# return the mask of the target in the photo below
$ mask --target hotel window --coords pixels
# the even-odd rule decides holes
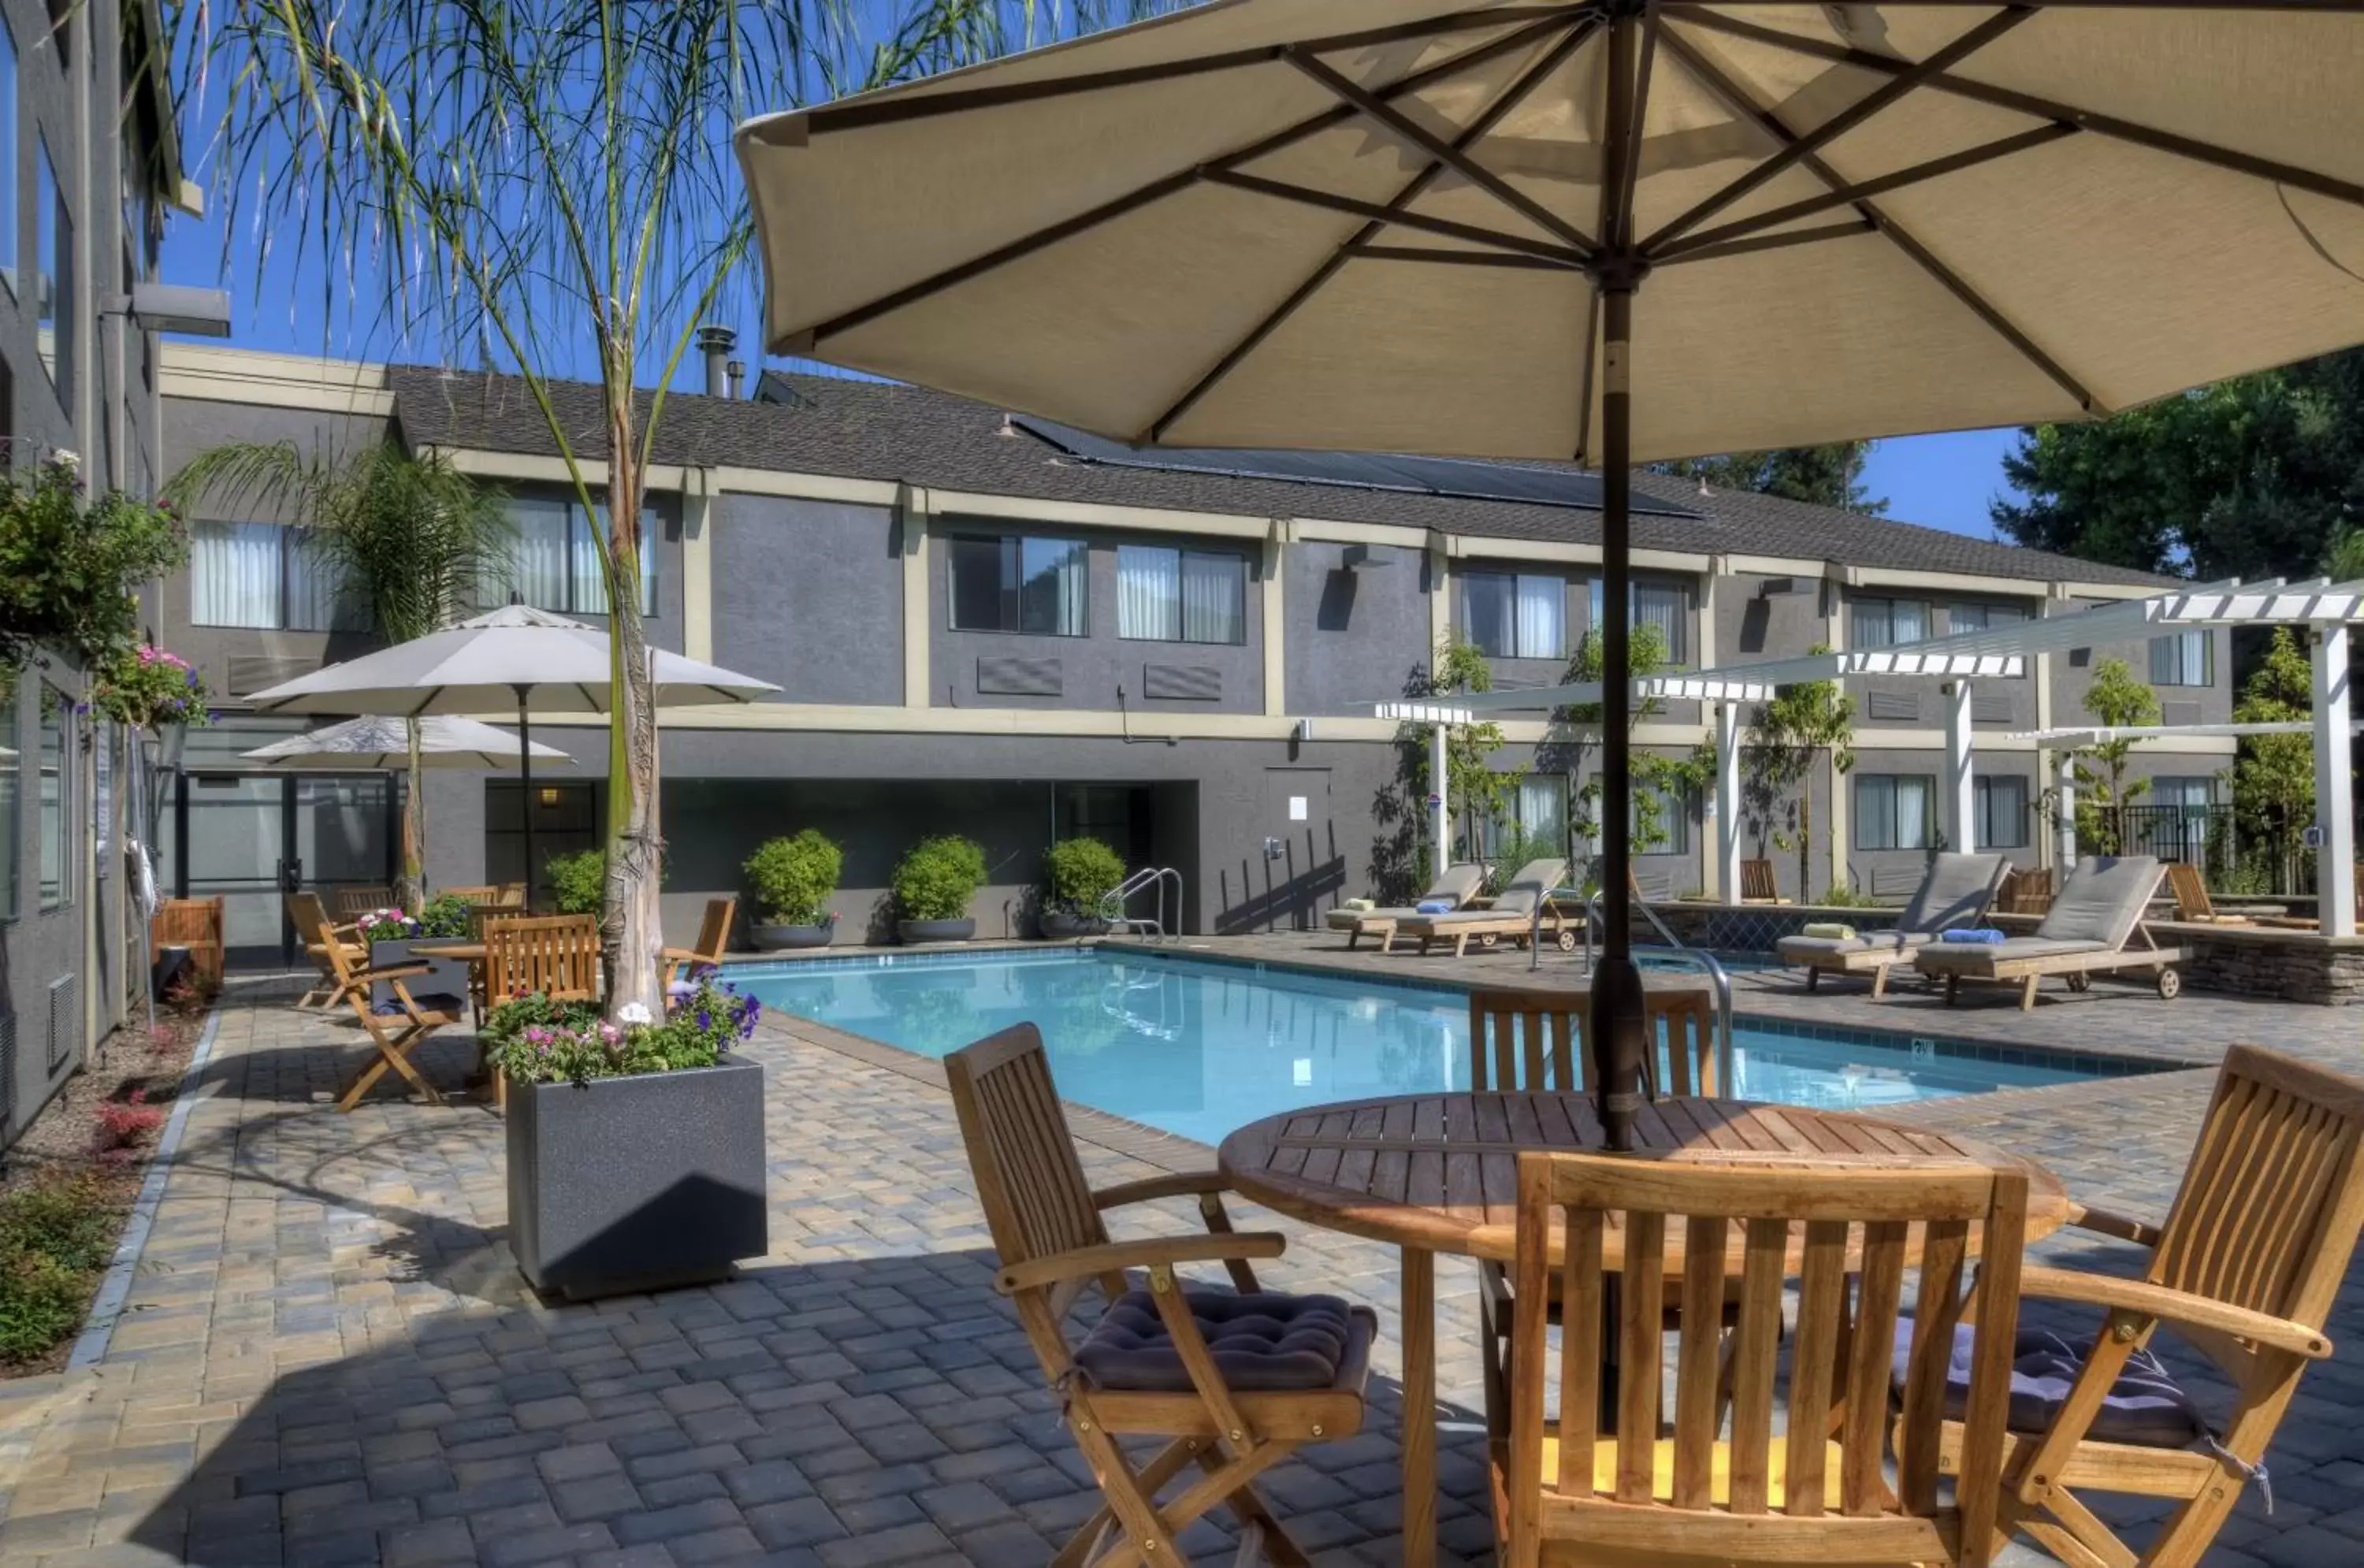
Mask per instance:
[[[2213,637],[2207,630],[2193,630],[2151,638],[2149,641],[2149,682],[2156,686],[2202,687],[2213,684]]]
[[[1857,598],[1850,601],[1850,649],[1866,650],[1902,646],[1924,640],[1928,637],[1929,611],[1927,605],[1917,601],[1890,598]]]
[[[2030,618],[2026,611],[2019,606],[1973,603],[1957,603],[1948,607],[1949,632],[1956,633],[2002,629],[2025,624]],[[2033,665],[2034,660],[2032,655],[2023,658],[2023,679]]]
[[[44,911],[59,908],[72,902],[72,881],[70,859],[73,840],[71,818],[73,797],[72,728],[72,700],[63,693],[44,681],[39,687],[39,821],[37,837],[39,907]]]
[[[951,624],[953,629],[1078,637],[1087,633],[1087,548],[1081,540],[1017,536],[955,536],[949,539],[948,565]]]
[[[1979,851],[2024,848],[2028,842],[2028,781],[2020,775],[1977,775],[1973,781],[1976,849]]]
[[[73,227],[45,137],[39,143],[36,218],[37,267],[34,278],[37,349],[61,405],[72,407],[74,303],[72,296]]]
[[[1919,850],[1928,848],[1935,779],[1924,775],[1857,774],[1854,781],[1854,846],[1859,850]]]
[[[0,920],[14,919],[19,912],[19,814],[22,746],[18,671],[0,668]]]
[[[18,63],[13,34],[4,17],[0,17],[0,277],[12,299],[18,295],[19,239],[17,131]]]
[[[1567,780],[1563,774],[1529,773],[1521,779],[1503,813],[1486,821],[1483,840],[1483,854],[1491,860],[1512,846],[1513,830],[1527,851],[1562,857],[1567,854],[1568,836]]]
[[[1566,579],[1558,575],[1475,572],[1462,573],[1463,636],[1489,658],[1564,659],[1568,652]]]
[[[1237,645],[1245,641],[1246,558],[1235,552],[1210,552],[1164,547],[1123,545],[1117,550],[1118,594],[1118,634],[1121,639]]]
[[[1629,831],[1635,853],[1686,855],[1691,852],[1690,823],[1700,807],[1697,793],[1687,790],[1668,792],[1656,791],[1637,782],[1634,786],[1629,817]],[[1661,840],[1645,849],[1642,847],[1645,826],[1641,817],[1645,794],[1655,802],[1656,826]]]
[[[196,626],[322,631],[367,628],[369,618],[366,605],[344,590],[345,579],[337,568],[307,545],[305,529],[266,522],[198,521],[191,528],[191,621]]]
[[[530,606],[563,614],[607,615],[611,608],[601,564],[600,541],[608,526],[605,507],[586,512],[576,501],[516,497],[507,504],[514,536],[506,570],[492,573],[480,592],[485,604],[498,605],[515,599]],[[655,614],[656,546],[663,524],[654,510],[643,509],[639,534],[641,615]]]
[[[1637,632],[1645,627],[1655,628],[1664,645],[1666,662],[1673,666],[1689,662],[1687,634],[1689,617],[1689,601],[1686,585],[1677,582],[1643,580],[1631,583],[1629,596],[1629,625]],[[1596,578],[1589,584],[1590,624],[1597,631],[1604,617],[1603,584]]]

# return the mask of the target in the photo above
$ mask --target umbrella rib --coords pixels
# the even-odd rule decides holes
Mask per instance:
[[[1032,81],[938,92],[905,97],[881,97],[816,107],[803,117],[808,137],[1099,91],[1277,62],[1298,49],[1323,51],[1362,48],[1540,20],[1564,27],[1570,13],[1565,5],[1531,5],[1465,11],[1321,38],[1299,44],[1263,45],[1191,58]]]
[[[830,319],[783,335],[782,352],[808,353],[823,340],[986,273],[1066,239],[1089,230],[1191,186],[1203,177],[1203,165],[1173,172],[1100,205],[896,290]],[[1411,73],[1377,92],[1388,100],[1417,91],[1567,28],[1567,12],[1556,9],[1547,19],[1532,23]],[[1213,167],[1232,167],[1265,157],[1355,117],[1355,109],[1340,103],[1221,157]]]
[[[1879,225],[1866,216],[1853,220],[1810,228],[1734,239],[1711,245],[1679,248],[1674,254],[1655,260],[1656,266],[1674,266],[1879,232]]]
[[[2036,15],[2035,7],[2020,4],[1995,14],[1924,59],[1891,75],[1890,79],[1809,131],[1787,132],[1777,152],[1710,195],[1649,237],[1643,244],[1645,253],[1652,252],[1793,166],[1801,163],[1830,143]]]
[[[1144,445],[1161,440],[1165,431],[1218,384],[1333,277],[1349,256],[1371,251],[1366,243],[1387,226],[1375,218],[1368,221],[1234,345],[1172,405],[1149,425]],[[1538,83],[1560,65],[1600,24],[1589,17],[1568,30],[1453,140],[1455,150],[1482,138]],[[1446,165],[1433,159],[1387,203],[1389,210],[1399,209],[1423,193]],[[1556,267],[1566,264],[1542,258],[1488,251],[1463,254],[1502,258],[1494,264]]]
[[[1362,217],[1377,223],[1411,228],[1578,267],[1588,259],[1587,253],[1549,242],[1389,206],[1314,188],[1246,173],[1235,169],[1209,165],[1200,175],[1209,182],[1279,199]]]
[[[1351,243],[1344,248],[1344,255],[1350,259],[1409,262],[1428,262],[1556,272],[1582,271],[1577,264],[1506,252]]]
[[[1654,261],[1663,263],[1690,257],[1696,251],[1723,248],[1730,242],[1812,215],[1867,199],[2044,145],[2079,132],[2075,125],[2057,121],[1852,184],[1712,228],[1692,233],[1650,254]]]
[[[2091,414],[2109,412],[2093,395],[1989,302],[1872,202],[1859,199],[1852,204],[1864,218],[1990,329]],[[1745,91],[1676,31],[1669,28],[1666,40],[1684,67],[1734,111],[1752,119],[1778,141],[1788,141],[1795,136],[1776,116],[1756,105]],[[1823,161],[1810,152],[1798,164],[1835,191],[1846,183]]]
[[[1920,86],[2042,119],[2065,121],[2085,131],[2257,178],[2289,185],[2353,205],[2364,206],[2364,186],[2312,170],[2280,162],[2032,95],[1940,72],[1921,81]],[[1913,70],[1912,62],[1877,52],[1790,34],[1686,5],[1669,11],[1670,17],[1713,30],[1839,64],[1892,75]],[[2309,10],[2343,11],[2364,9],[2364,0],[2342,0],[2338,5],[2302,7]],[[2190,8],[2237,8],[2195,5]]]
[[[1289,62],[1322,86],[1531,221],[1579,251],[1589,252],[1596,249],[1593,239],[1478,163],[1463,150],[1468,143],[1460,139],[1446,141],[1305,50],[1292,49],[1288,55]]]

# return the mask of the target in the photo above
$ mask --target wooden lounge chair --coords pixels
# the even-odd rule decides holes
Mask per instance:
[[[1917,889],[1901,912],[1894,929],[1867,932],[1853,938],[1782,937],[1776,947],[1783,962],[1806,968],[1808,991],[1815,990],[1822,973],[1871,974],[1873,999],[1883,997],[1890,968],[1911,962],[1918,951],[1948,927],[1975,925],[1984,918],[2011,867],[2003,855],[1946,852],[1935,855]]]
[[[691,948],[666,948],[660,955],[666,967],[663,979],[669,994],[675,986],[688,984],[691,973],[698,967],[719,965],[726,952],[735,914],[737,899],[733,896],[708,900],[696,943]]]
[[[598,925],[596,916],[575,916],[491,917],[485,922],[483,974],[488,1007],[507,998],[540,993],[553,1001],[598,1001],[600,949]],[[490,1073],[494,1108],[506,1113],[506,1076],[496,1070]]]
[[[2227,1052],[2187,1172],[2164,1226],[2157,1228],[2095,1209],[2071,1208],[2071,1226],[2148,1249],[2151,1257],[2139,1280],[2030,1266],[2021,1275],[2022,1296],[2101,1307],[2107,1314],[2055,1413],[2013,1436],[2002,1485],[2000,1525],[2019,1528],[2068,1563],[2198,1564],[2250,1479],[2263,1481],[2265,1455],[2307,1365],[2332,1354],[2326,1324],[2364,1223],[2364,1082],[2249,1045]],[[2189,1404],[2145,1347],[2161,1328],[2187,1340],[2219,1364],[2236,1391],[2229,1412],[2214,1422]],[[2091,1492],[2140,1494],[2177,1504],[2145,1551],[2124,1543],[2080,1499]],[[2140,1378],[2139,1403],[2108,1397],[2132,1370]],[[1950,1471],[1963,1438],[1950,1427],[1944,1455]],[[2179,1433],[2176,1414],[2193,1424]]]
[[[1332,909],[1324,917],[1330,929],[1348,932],[1350,951],[1354,950],[1364,936],[1381,940],[1383,951],[1389,950],[1399,921],[1419,917],[1418,903],[1442,901],[1457,909],[1479,895],[1485,878],[1485,866],[1477,862],[1455,862],[1434,878],[1412,905],[1357,910],[1345,908]]]
[[[2092,974],[2135,969],[2152,969],[2159,996],[2170,999],[2180,992],[2180,973],[2172,966],[2188,959],[2187,949],[2158,947],[2142,927],[2142,917],[2165,873],[2158,860],[2147,855],[2082,859],[2063,884],[2035,935],[1985,944],[1936,941],[1920,948],[1913,961],[1919,972],[1944,979],[1947,1005],[1955,1004],[1961,981],[2015,983],[2022,986],[2022,1010],[2032,1010],[2041,977],[2063,975],[2073,990],[2086,989]]]
[[[1472,1091],[1587,1092],[1590,1087],[1589,992],[1521,989],[1473,992],[1469,1001]],[[1652,1041],[1650,1079],[1660,1094],[1714,1095],[1721,1092],[1714,1049],[1712,1004],[1704,991],[1687,988],[1645,990],[1645,1022]],[[1503,1436],[1509,1404],[1506,1354],[1513,1315],[1508,1272],[1499,1262],[1479,1262],[1482,1385],[1489,1432]]]
[[[2009,1390],[2019,1253],[2025,1223],[2026,1178],[1978,1167],[1826,1171],[1530,1152],[1519,1159],[1510,1436],[1490,1445],[1499,1562],[1511,1568],[1566,1563],[1898,1562],[1984,1564],[1991,1560]],[[1941,1503],[1937,1485],[1948,1358],[1966,1307],[1961,1284],[1972,1226],[1983,1227],[1984,1255],[1967,1303],[1975,1349],[1962,1418],[1959,1502]],[[1922,1231],[1921,1321],[1912,1329],[1891,1482],[1885,1471],[1892,1358],[1910,1227]],[[1786,1276],[1804,1222],[1785,1432],[1775,1432],[1774,1397]],[[1566,1325],[1556,1362],[1546,1358],[1554,1220],[1565,1238],[1559,1284]],[[1663,1312],[1669,1291],[1681,1302],[1671,1412],[1662,1411]],[[1604,1334],[1618,1351],[1612,1432],[1602,1419]],[[1742,1261],[1727,1352],[1723,1322],[1729,1250],[1736,1240]],[[1622,1231],[1622,1287],[1611,1291],[1603,1240]],[[1719,1385],[1730,1379],[1731,1437],[1723,1438]],[[1679,1235],[1684,1266],[1667,1272],[1666,1244]],[[1558,1419],[1546,1420],[1547,1389],[1556,1386]]]
[[[2247,925],[2251,923],[2247,917],[2217,913],[2200,868],[2185,862],[2169,862],[2166,869],[2169,888],[2175,903],[2175,917],[2179,922],[2234,925]]]
[[[2022,868],[2008,875],[1993,906],[1998,913],[2042,916],[2049,912],[2056,892],[2054,872],[2046,869]]]
[[[1423,956],[1433,943],[1452,940],[1455,957],[1463,956],[1474,938],[1489,948],[1506,937],[1523,943],[1537,928],[1537,911],[1567,877],[1567,861],[1543,858],[1522,867],[1488,908],[1459,910],[1433,915],[1414,915],[1397,920],[1395,935],[1417,940]],[[1564,949],[1573,950],[1579,916],[1573,920],[1548,907],[1542,909],[1541,929],[1554,936]]]
[[[284,895],[286,916],[319,972],[319,982],[299,997],[296,1006],[331,1008],[345,998],[348,988],[343,973],[367,968],[370,959],[369,949],[358,940],[355,926],[332,922],[316,892],[294,892]]]
[[[1790,901],[1780,896],[1778,890],[1778,881],[1773,862],[1764,859],[1750,859],[1740,862],[1741,883],[1739,894],[1739,903],[1783,904]]]
[[[948,1084],[999,1264],[995,1288],[1009,1297],[1106,1501],[1053,1561],[1062,1568],[1090,1562],[1177,1568],[1187,1561],[1176,1537],[1216,1505],[1227,1505],[1242,1525],[1242,1564],[1261,1551],[1277,1564],[1308,1562],[1253,1488],[1254,1478],[1307,1441],[1345,1439],[1361,1429],[1375,1316],[1333,1298],[1259,1293],[1249,1261],[1280,1256],[1286,1241],[1279,1233],[1232,1233],[1216,1173],[1156,1177],[1096,1192],[1088,1186],[1067,1129],[1037,1030],[1020,1024],[946,1057]],[[1101,1215],[1121,1205],[1174,1196],[1194,1196],[1212,1235],[1110,1242]],[[1178,1263],[1223,1262],[1242,1294],[1202,1291],[1176,1274]],[[1065,1323],[1082,1293],[1097,1284],[1110,1305],[1082,1341],[1070,1343]],[[1278,1365],[1277,1332],[1299,1325],[1313,1353]],[[1170,1440],[1138,1468],[1118,1440],[1148,1434]],[[1161,1507],[1155,1496],[1195,1465],[1203,1473]],[[1146,1269],[1149,1289],[1131,1290],[1127,1270]]]

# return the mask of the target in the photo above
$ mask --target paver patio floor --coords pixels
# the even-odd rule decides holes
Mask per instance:
[[[1039,1563],[1097,1501],[1014,1322],[987,1285],[992,1264],[947,1098],[921,1068],[890,1066],[768,1025],[753,1047],[767,1069],[774,1252],[729,1285],[584,1306],[541,1305],[521,1285],[506,1250],[503,1126],[477,1105],[436,1109],[384,1095],[345,1118],[326,1102],[362,1049],[357,1030],[287,1007],[281,990],[234,985],[124,1314],[97,1365],[0,1388],[0,1559],[11,1564],[610,1563]],[[2204,1099],[2206,1074],[2188,1073],[1940,1103],[1914,1112],[2042,1157],[2083,1195],[2154,1218],[2164,1210]],[[1384,1330],[1369,1431],[1277,1469],[1266,1491],[1323,1562],[1396,1562],[1395,1255],[1381,1248],[1278,1221],[1292,1240],[1275,1284],[1336,1291],[1380,1307]],[[2311,1373],[2271,1457],[2275,1513],[2247,1496],[2213,1562],[2364,1563],[2364,1343]],[[1486,1557],[1469,1269],[1441,1267],[1446,1559]],[[1208,1158],[1186,1148],[1113,1137],[1085,1151],[1096,1184]],[[435,1082],[456,1083],[469,1053],[465,1037],[433,1041],[419,1057]],[[2364,1332],[2364,1300],[2351,1288],[2329,1330],[2338,1342]],[[1196,1229],[1195,1214],[1176,1205],[1145,1218],[1147,1229]],[[1228,1537],[1208,1525],[1187,1539],[1194,1551],[1228,1553]],[[1242,1227],[1276,1222],[1238,1205]]]

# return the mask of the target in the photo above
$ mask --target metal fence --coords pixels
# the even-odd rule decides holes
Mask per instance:
[[[2315,884],[2315,853],[2302,847],[2302,823],[2244,822],[2230,805],[2191,806],[2133,804],[2108,812],[2116,852],[2151,855],[2164,861],[2187,862],[2200,867],[2213,890],[2269,895],[2298,896],[2313,895]],[[2080,830],[2080,854],[2102,853],[2109,840]]]

